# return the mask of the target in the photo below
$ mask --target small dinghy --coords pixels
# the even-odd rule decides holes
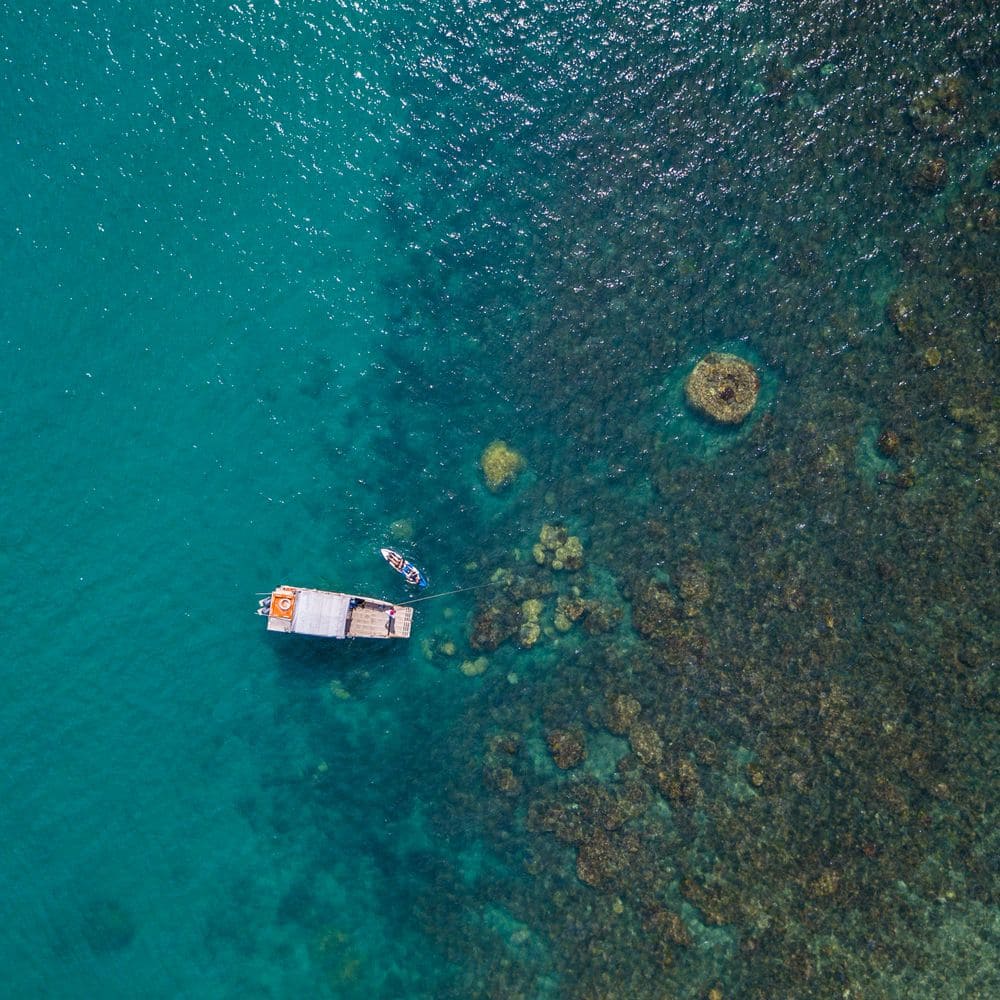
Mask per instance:
[[[400,553],[388,548],[381,548],[381,555],[394,569],[402,575],[408,584],[424,588],[428,585],[427,579],[415,565],[405,559]]]

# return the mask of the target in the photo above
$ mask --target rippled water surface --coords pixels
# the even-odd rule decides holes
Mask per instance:
[[[1000,340],[1000,17],[993,3],[425,3],[280,2],[222,5],[4,4],[0,96],[3,117],[0,426],[5,464],[0,546],[8,593],[1,688],[0,953],[10,996],[445,998],[991,997],[1000,994],[997,923],[997,351]],[[408,599],[376,551],[385,543],[404,549],[432,578],[409,643],[332,643],[268,634],[252,615],[257,593],[284,582]],[[752,363],[761,387],[752,413],[736,427],[701,418],[684,398],[693,364],[714,350]],[[499,439],[522,458],[514,480],[491,491],[480,458]]]

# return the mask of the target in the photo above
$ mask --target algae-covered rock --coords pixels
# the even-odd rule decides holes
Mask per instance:
[[[511,615],[505,608],[491,605],[480,608],[473,618],[471,635],[469,641],[474,650],[494,651],[500,644],[515,634],[520,625],[520,615]]]
[[[625,735],[641,713],[641,706],[638,700],[629,694],[615,694],[608,698],[606,717],[606,726],[611,733],[618,735]]]
[[[917,131],[924,132],[943,138],[954,135],[958,121],[966,106],[965,82],[958,76],[953,74],[935,78],[930,87],[917,94],[909,105],[910,120]]]
[[[678,914],[666,909],[658,903],[653,903],[646,911],[643,921],[643,929],[649,933],[654,934],[657,939],[667,941],[682,947],[689,947],[694,943],[689,931],[683,920]]]
[[[911,186],[914,190],[929,193],[934,193],[940,191],[946,186],[948,178],[947,162],[942,157],[932,157],[921,161],[913,173],[910,180]]]
[[[546,741],[550,752],[557,767],[564,770],[577,766],[586,758],[586,750],[583,734],[579,729],[553,729],[546,734]]]
[[[553,553],[552,566],[554,570],[564,570],[574,571],[581,568],[583,561],[583,549],[581,539],[577,536],[569,536],[564,544],[558,546]]]
[[[558,632],[568,632],[573,624],[586,614],[589,609],[590,603],[578,597],[569,597],[564,595],[557,598],[556,610],[554,618],[554,626]]]
[[[391,536],[398,541],[408,541],[412,540],[414,531],[412,521],[408,518],[400,518],[391,523],[389,529]]]
[[[814,898],[820,899],[834,895],[838,890],[840,882],[840,877],[837,871],[831,869],[823,872],[817,877],[811,881],[808,887],[809,894]]]
[[[489,738],[489,747],[492,752],[496,753],[500,752],[512,756],[516,755],[521,750],[522,738],[520,734],[515,732],[505,732],[497,734]]]
[[[615,872],[617,861],[613,847],[606,833],[599,829],[589,833],[587,837],[579,844],[577,858],[577,877],[584,883],[593,887],[599,887]]]
[[[460,669],[461,673],[468,677],[478,676],[485,672],[488,665],[488,661],[486,657],[480,657],[470,660],[466,660],[461,664]]]
[[[525,649],[532,648],[537,642],[541,634],[541,627],[537,621],[527,621],[520,627],[518,635],[518,641],[520,646]]]
[[[541,636],[541,627],[539,621],[543,606],[542,600],[534,598],[523,601],[521,605],[521,611],[523,618],[523,624],[519,627],[518,640],[520,646],[525,649],[533,647]]]
[[[539,533],[539,539],[532,549],[533,558],[538,565],[548,565],[554,570],[576,571],[582,567],[584,555],[582,540],[577,536],[570,535],[564,526],[544,524]]]
[[[663,744],[662,739],[651,724],[644,722],[636,722],[628,732],[628,738],[632,750],[640,761],[647,766],[652,766],[660,763],[663,755]]]
[[[876,443],[877,448],[880,454],[885,457],[894,457],[899,450],[900,446],[900,439],[898,433],[894,430],[890,428],[885,428],[879,436]]]
[[[678,588],[685,605],[685,612],[689,617],[697,614],[702,606],[708,601],[711,591],[709,576],[707,571],[703,564],[694,559],[683,562],[678,570]]]
[[[484,476],[487,488],[497,493],[512,483],[525,464],[523,457],[502,440],[495,440],[483,452],[480,461],[480,466]]]
[[[532,622],[538,622],[544,605],[540,599],[529,599],[522,602],[522,611],[525,621]]]
[[[584,631],[589,635],[596,635],[610,631],[619,625],[623,617],[622,608],[605,601],[593,600],[588,602],[588,612],[583,621]]]
[[[333,697],[339,700],[349,700],[351,697],[349,690],[340,682],[336,680],[330,681],[329,689]]]
[[[632,599],[633,622],[635,627],[644,638],[657,639],[666,639],[671,635],[676,619],[676,608],[674,600],[666,586],[658,580],[650,579],[637,587]]]
[[[909,290],[898,290],[890,296],[886,309],[886,316],[889,321],[901,335],[908,336],[917,331],[918,321],[916,296]]]
[[[698,362],[685,383],[686,398],[690,406],[698,412],[722,424],[734,425],[743,421],[754,408],[760,388],[760,380],[753,366],[743,359],[734,355],[712,352]]]
[[[510,767],[489,762],[484,765],[483,774],[484,782],[488,787],[505,795],[512,796],[519,794],[522,787],[521,782]]]
[[[673,802],[678,803],[690,803],[696,799],[700,790],[700,781],[696,767],[689,759],[682,757],[671,768],[657,772],[657,783],[659,790]]]

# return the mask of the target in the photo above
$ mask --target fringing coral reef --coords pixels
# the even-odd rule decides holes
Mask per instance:
[[[493,589],[482,590],[466,636],[474,654],[506,667],[484,672],[455,737],[456,774],[436,824],[445,839],[474,817],[500,867],[473,885],[444,879],[428,926],[447,954],[479,970],[456,990],[468,997],[984,997],[1000,994],[997,932],[997,555],[1000,307],[1000,65],[990,9],[932,4],[920,14],[871,5],[845,21],[833,4],[784,5],[773,30],[787,45],[757,45],[750,24],[735,23],[729,40],[755,69],[748,91],[709,61],[733,100],[692,85],[669,101],[623,77],[596,104],[621,109],[614,139],[589,132],[562,166],[566,200],[545,210],[561,222],[539,233],[540,287],[551,293],[528,316],[510,363],[518,405],[540,424],[558,427],[565,448],[512,439],[539,478],[523,502],[539,512],[520,549],[492,553]],[[736,337],[754,352],[777,386],[724,446],[707,453],[686,449],[663,425],[669,381]],[[516,918],[524,933],[467,935],[469,895]],[[690,203],[700,191],[708,206],[691,221]]]

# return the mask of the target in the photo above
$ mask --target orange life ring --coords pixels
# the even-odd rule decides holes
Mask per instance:
[[[294,614],[295,604],[295,594],[287,591],[278,591],[272,595],[271,605],[269,610],[270,616],[287,620],[291,620]]]

